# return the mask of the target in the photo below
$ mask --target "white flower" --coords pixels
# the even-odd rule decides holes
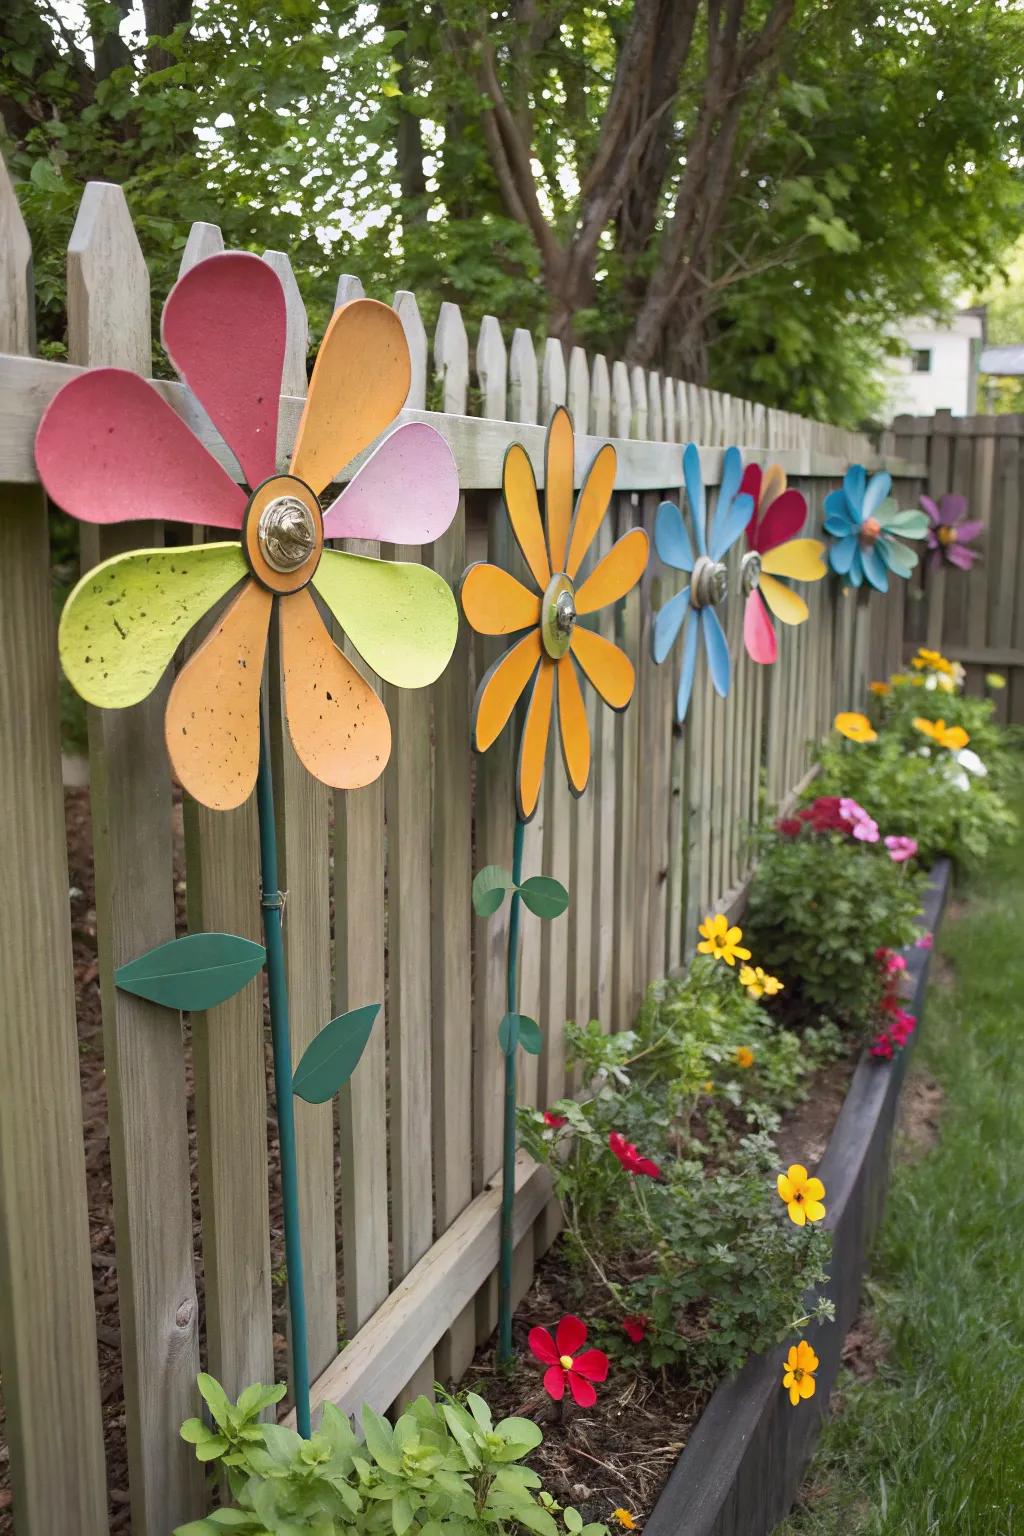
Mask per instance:
[[[961,768],[979,777],[987,777],[987,768],[977,754],[967,747],[952,753]]]

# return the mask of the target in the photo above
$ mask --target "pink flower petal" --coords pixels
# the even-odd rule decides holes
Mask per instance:
[[[957,528],[957,545],[967,544],[978,538],[985,531],[985,523],[981,520],[972,520],[961,523]]]
[[[556,1329],[555,1342],[559,1356],[566,1355],[574,1356],[576,1352],[585,1343],[587,1336],[587,1327],[579,1318],[573,1315],[566,1315],[559,1323]]]
[[[559,1358],[559,1352],[548,1330],[541,1327],[535,1327],[529,1331],[528,1342],[531,1351],[540,1362],[546,1364],[556,1364]]]
[[[162,342],[180,376],[196,396],[238,460],[250,488],[276,474],[277,428],[286,339],[286,305],[280,278],[262,259],[248,253],[233,252],[214,255],[192,267],[173,287],[164,308],[161,327]]]
[[[543,1384],[550,1397],[557,1401],[561,1401],[565,1392],[566,1372],[560,1365],[554,1364],[545,1371],[543,1378]]]
[[[36,460],[41,480],[51,498],[68,514],[82,521],[99,524],[144,520],[163,520],[239,530],[248,499],[152,385],[138,375],[125,370],[108,368],[87,371],[63,386],[45,410],[36,436]]]
[[[956,543],[945,546],[945,556],[949,563],[963,570],[970,570],[978,555],[978,551],[973,551],[957,543]]]
[[[939,500],[940,521],[950,525],[958,525],[963,521],[967,510],[967,502],[965,497],[958,493],[944,493]]]
[[[777,657],[777,640],[773,621],[759,592],[755,589],[747,597],[744,612],[744,641],[748,654],[754,662],[764,665],[774,664]]]
[[[453,455],[445,439],[430,425],[416,422],[403,424],[382,441],[333,503],[323,519],[326,538],[356,538],[419,546],[434,541],[449,528],[458,506],[459,482]]]
[[[922,508],[927,514],[933,525],[937,526],[943,520],[937,504],[930,496],[923,494],[920,497],[920,504]]]
[[[774,500],[762,516],[757,533],[756,548],[763,553],[798,535],[804,525],[807,515],[807,503],[802,493],[793,489],[786,489]]]

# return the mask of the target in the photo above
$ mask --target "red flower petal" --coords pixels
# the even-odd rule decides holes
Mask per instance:
[[[561,1401],[564,1396],[565,1388],[566,1373],[560,1365],[553,1365],[546,1370],[543,1377],[543,1384],[550,1397],[556,1401]]]
[[[758,530],[756,548],[761,552],[765,552],[798,535],[803,527],[807,517],[807,504],[803,494],[793,489],[786,489],[774,500],[764,513]]]
[[[574,1356],[576,1352],[585,1343],[587,1336],[587,1327],[579,1318],[573,1315],[566,1315],[559,1323],[556,1330],[555,1339],[558,1356],[567,1355]]]
[[[578,1406],[586,1408],[595,1405],[597,1398],[597,1393],[590,1381],[577,1374],[575,1370],[568,1373],[570,1389],[573,1397]]]
[[[602,1382],[606,1380],[609,1368],[609,1360],[607,1354],[599,1349],[591,1348],[575,1357],[570,1375],[577,1374],[590,1381]]]
[[[760,465],[756,463],[746,465],[740,485],[740,493],[752,495],[753,510],[746,529],[746,541],[749,549],[756,551],[759,547],[757,534],[758,506],[761,492],[762,472]]]
[[[642,1315],[633,1315],[623,1319],[622,1326],[624,1331],[632,1342],[637,1343],[645,1339],[647,1324],[647,1318]]]
[[[535,1327],[529,1331],[528,1342],[531,1352],[542,1363],[548,1365],[557,1364],[560,1353],[547,1329],[540,1327]]]
[[[649,1159],[642,1157],[636,1157],[634,1172],[656,1179],[661,1179],[661,1171],[659,1166]]]

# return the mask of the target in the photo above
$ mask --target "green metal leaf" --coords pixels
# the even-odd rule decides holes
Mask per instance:
[[[473,907],[479,917],[486,918],[492,916],[501,906],[507,892],[512,884],[511,876],[499,866],[491,865],[480,870],[473,880],[472,891]]]
[[[498,1035],[499,1046],[506,1055],[514,1051],[518,1043],[520,1015],[514,1013],[506,1013],[499,1026]]]
[[[562,914],[567,909],[569,902],[568,894],[564,886],[554,878],[546,876],[533,876],[524,881],[518,888],[524,903],[533,914],[543,919],[553,919]]]
[[[305,1051],[293,1077],[293,1092],[308,1103],[323,1103],[330,1099],[351,1076],[365,1048],[381,1005],[370,1004],[334,1018],[322,1029]]]
[[[526,1052],[533,1055],[537,1055],[541,1052],[542,1038],[540,1028],[536,1021],[528,1016],[519,1015],[519,1043]]]
[[[196,933],[170,941],[119,967],[115,972],[115,984],[120,989],[175,1010],[199,1010],[213,1007],[239,992],[261,969],[265,961],[265,949],[260,945],[237,935],[222,933]]]

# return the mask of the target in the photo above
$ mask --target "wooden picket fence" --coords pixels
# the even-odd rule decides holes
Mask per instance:
[[[503,1012],[505,927],[473,918],[469,888],[474,867],[511,863],[514,752],[510,732],[476,762],[468,744],[474,681],[494,653],[463,629],[449,669],[430,691],[388,694],[395,747],[384,780],[357,793],[332,795],[302,771],[280,731],[280,832],[296,1059],[325,1020],[346,1007],[386,997],[386,1018],[335,1110],[297,1104],[302,1216],[315,1399],[383,1408],[440,1378],[458,1378],[494,1325],[502,1066],[495,1030]],[[33,357],[30,247],[7,176],[0,174],[0,350],[0,465],[0,1355],[15,1528],[19,1536],[97,1536],[109,1528],[84,1162],[47,516],[32,457],[40,412],[72,368]],[[196,1372],[207,1367],[232,1391],[273,1374],[267,1084],[260,982],[189,1024],[112,986],[113,967],[174,936],[172,786],[161,732],[166,683],[140,707],[90,718],[90,775],[131,1510],[135,1536],[160,1536],[204,1508],[203,1476],[177,1429],[197,1409]],[[567,1090],[563,1020],[598,1018],[606,1029],[628,1027],[647,984],[684,962],[706,909],[738,906],[750,862],[747,830],[762,806],[784,803],[812,768],[808,744],[901,650],[895,606],[842,594],[831,578],[808,590],[810,622],[783,635],[778,666],[757,669],[743,655],[735,550],[726,620],[735,669],[731,696],[722,702],[700,678],[684,731],[671,719],[678,660],[656,669],[648,658],[650,611],[670,590],[658,563],[606,623],[638,666],[636,699],[621,717],[590,703],[595,765],[587,795],[572,801],[553,744],[540,811],[527,833],[524,871],[553,873],[570,887],[570,914],[554,924],[523,916],[522,1007],[545,1027],[545,1052],[522,1063],[522,1100],[542,1107]],[[615,500],[598,553],[681,488],[681,443],[698,442],[708,483],[717,484],[724,443],[784,466],[820,525],[821,501],[851,461],[878,462],[865,438],[583,353],[517,329],[508,347],[498,319],[484,317],[472,352],[458,306],[443,304],[431,348],[412,293],[394,295],[414,359],[406,419],[429,419],[452,443],[465,495],[453,527],[426,556],[454,584],[470,558],[513,559],[499,490],[502,453],[513,438],[524,442],[540,475],[544,425],[554,404],[567,401],[577,427],[577,473],[607,435],[619,450]],[[95,183],[86,190],[68,252],[69,363],[152,370],[150,291],[145,263],[120,189]],[[226,815],[184,806],[189,925],[259,937],[256,819],[252,803]],[[557,1230],[546,1173],[520,1157],[516,1217],[518,1289]],[[287,291],[290,323],[281,448],[287,451],[306,387],[307,323],[287,255],[267,252]],[[205,1315],[200,1329],[186,1114],[186,1060],[194,1078]],[[158,526],[137,525],[84,538],[86,561],[162,538]],[[160,390],[215,449],[215,432],[177,383]],[[193,227],[181,266],[222,248],[216,226]],[[907,505],[916,498],[922,466],[892,460]],[[438,381],[444,409],[424,411],[429,378]],[[362,292],[357,277],[341,277],[338,302]]]
[[[1024,414],[955,418],[947,410],[930,417],[897,417],[890,438],[894,451],[928,463],[927,491],[936,500],[947,492],[957,492],[967,497],[970,518],[983,520],[985,527],[978,545],[983,554],[969,573],[954,569],[920,567],[903,598],[906,603],[905,641],[908,658],[921,644],[941,651],[966,665],[966,692],[980,696],[986,691],[985,676],[993,672],[1006,677],[1006,688],[991,691],[1000,721],[1024,724],[1024,422]]]

